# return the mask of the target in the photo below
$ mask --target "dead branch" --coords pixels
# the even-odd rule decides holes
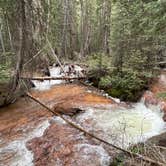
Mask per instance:
[[[48,45],[45,45],[42,49],[37,52],[31,59],[26,62],[23,66],[24,67],[32,61],[38,56],[41,54],[39,53],[43,53],[42,52],[46,47]]]
[[[128,150],[126,150],[122,148],[112,144],[106,141],[101,138],[100,138],[97,136],[96,136],[89,132],[84,129],[71,121],[67,119],[57,112],[54,111],[40,101],[31,95],[32,94],[26,93],[27,96],[34,101],[39,104],[50,112],[54,115],[60,117],[62,119],[71,126],[82,132],[86,135],[91,137],[107,145],[123,152],[129,156],[130,157],[135,157],[133,158],[138,159],[146,162],[149,163],[153,164],[157,166],[165,166],[166,164],[166,163],[162,163],[158,161],[153,161],[155,160],[151,159],[150,158],[137,153],[134,153]]]
[[[65,74],[65,71],[58,57],[55,53],[53,48],[49,40],[48,39],[47,37],[48,46],[49,46],[52,53],[56,59],[60,67]]]

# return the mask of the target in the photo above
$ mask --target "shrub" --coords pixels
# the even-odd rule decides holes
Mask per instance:
[[[152,73],[145,71],[140,71],[132,69],[125,69],[124,68],[122,72],[117,72],[114,67],[111,66],[111,58],[105,55],[101,54],[95,54],[97,55],[93,55],[88,58],[87,63],[89,67],[89,69],[88,73],[89,79],[93,84],[95,86],[104,89],[107,93],[113,97],[116,97],[126,101],[136,101],[141,97],[143,90],[147,89],[150,81],[152,77]]]
[[[99,83],[100,87],[104,89],[110,95],[114,97],[117,97],[121,99],[121,100],[125,100],[136,101],[138,100],[142,93],[141,93],[146,87],[147,81],[142,79],[138,73],[137,72],[133,72],[129,70],[128,71],[124,71],[121,73],[114,73],[114,71],[111,75],[102,77]]]
[[[101,52],[100,54],[96,54],[89,56],[86,62],[88,66],[88,75],[89,79],[93,84],[94,86],[98,86],[100,81],[101,77],[109,75],[110,71],[111,73],[111,67],[110,69],[111,63],[111,58],[107,56],[102,54]]]

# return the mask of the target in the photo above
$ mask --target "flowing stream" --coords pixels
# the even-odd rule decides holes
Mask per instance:
[[[86,109],[85,113],[78,115],[76,119],[77,119],[78,123],[81,123],[85,128],[98,134],[103,137],[108,141],[116,144],[119,146],[126,147],[132,144],[145,141],[149,138],[153,136],[157,135],[165,131],[165,123],[163,120],[163,114],[160,110],[160,106],[151,106],[150,108],[146,107],[143,100],[142,101],[135,104],[132,104],[132,106],[125,108],[127,107],[120,107],[113,108],[105,105],[105,109],[100,109],[90,108]],[[44,81],[41,86],[35,82],[36,86],[37,89],[41,90],[46,90],[52,86],[52,85],[57,84],[63,83],[63,81]],[[50,70],[51,76],[56,77],[64,76],[60,74],[60,69],[59,67],[57,68],[51,68]],[[91,120],[90,126],[87,127],[86,121]],[[163,80],[164,75],[161,75],[161,79]],[[67,69],[67,65],[65,69],[66,71]],[[80,68],[77,70],[81,71]],[[117,101],[116,98],[115,101]]]
[[[151,137],[159,134],[165,131],[165,123],[162,118],[163,114],[157,106],[155,107],[147,108],[144,104],[143,102],[140,102],[136,104],[133,104],[131,108],[120,107],[116,108],[106,107],[106,109],[97,109],[90,108],[84,113],[78,116],[77,117],[77,121],[83,125],[87,130],[89,130],[95,134],[95,133],[109,142],[110,142],[124,148],[129,146],[129,145],[137,143],[146,141],[147,139]],[[86,121],[88,121],[88,119],[91,123],[87,126]]]
[[[50,81],[33,81],[36,87],[31,91],[36,97],[45,102],[50,102],[52,106],[57,100],[61,100],[65,101],[66,105],[76,106],[81,108],[85,111],[76,115],[72,118],[73,121],[88,131],[104,139],[109,142],[121,147],[126,148],[130,145],[133,144],[146,141],[147,139],[166,131],[166,125],[162,118],[163,114],[160,110],[160,106],[158,105],[145,106],[144,101],[143,100],[137,103],[123,104],[117,100],[105,95],[107,98],[97,93],[90,89],[80,86],[76,84],[72,85],[64,85],[65,82],[60,80],[54,80]],[[111,158],[105,149],[100,145],[93,145],[86,141],[79,142],[75,142],[79,140],[85,140],[85,137],[81,135],[76,135],[71,131],[66,128],[69,126],[57,117],[52,118],[50,117],[46,117],[46,113],[42,110],[38,109],[37,105],[32,107],[32,103],[26,104],[26,102],[18,101],[18,102],[1,111],[0,112],[0,166],[4,166],[8,165],[13,166],[25,166],[34,165],[34,159],[37,152],[37,157],[41,153],[40,161],[44,158],[41,152],[49,142],[52,137],[57,136],[51,141],[63,139],[67,138],[71,149],[70,137],[73,139],[73,151],[77,151],[71,156],[72,160],[70,164],[74,166],[81,165],[81,163],[94,166],[95,166],[98,159],[99,163],[98,165],[105,166],[109,165]],[[39,136],[39,146],[35,142],[34,146],[37,146],[33,151],[29,150],[26,145],[30,140]],[[61,69],[58,67],[51,67],[50,72],[52,77],[62,77]],[[65,165],[63,159],[56,157],[56,161],[53,165]],[[52,119],[57,126],[55,126],[50,133],[53,136],[49,136],[49,131],[52,130],[48,127],[52,124],[48,122]],[[56,141],[52,143],[52,147],[62,146],[66,147],[67,143],[60,145]],[[46,139],[46,143],[42,146],[42,141],[48,134],[48,139]],[[81,72],[81,68],[77,66],[77,73]],[[67,149],[65,154],[71,151]],[[64,70],[68,70],[67,65]],[[162,82],[165,77],[162,76]],[[59,124],[60,128],[56,128]],[[95,161],[90,159],[95,158]],[[26,105],[27,109],[25,109],[25,103]],[[71,119],[70,117],[66,116],[67,118]],[[77,76],[76,74],[71,76]],[[49,152],[47,156],[50,156]],[[45,162],[47,163],[48,158]]]

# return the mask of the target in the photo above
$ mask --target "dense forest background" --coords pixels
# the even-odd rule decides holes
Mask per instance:
[[[166,0],[75,0],[0,0],[0,83],[8,82],[14,76],[11,89],[15,90],[19,82],[19,78],[22,72],[32,72],[56,63],[57,58],[53,55],[56,55],[63,65],[66,61],[84,63],[88,65],[88,74],[91,81],[96,85],[104,89],[115,97],[120,97],[124,100],[137,100],[139,96],[139,92],[148,87],[149,79],[153,77],[154,73],[159,67],[163,67],[166,60]]]

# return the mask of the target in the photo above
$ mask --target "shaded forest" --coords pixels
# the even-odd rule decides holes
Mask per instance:
[[[13,93],[16,89],[20,80],[21,74],[26,72],[31,73],[38,71],[46,71],[49,66],[59,62],[63,64],[67,62],[78,63],[83,63],[88,65],[88,78],[96,86],[106,90],[110,94],[115,97],[119,97],[123,100],[137,100],[140,96],[139,92],[147,88],[152,77],[156,74],[158,69],[165,66],[166,56],[166,39],[165,35],[166,31],[166,2],[163,0],[137,0],[135,1],[121,0],[43,0],[0,0],[0,82],[4,88],[4,81],[13,85],[9,88]]]
[[[21,166],[50,166],[54,165],[61,166],[130,166],[166,166],[166,160],[166,36],[166,0],[0,0],[0,165]]]

